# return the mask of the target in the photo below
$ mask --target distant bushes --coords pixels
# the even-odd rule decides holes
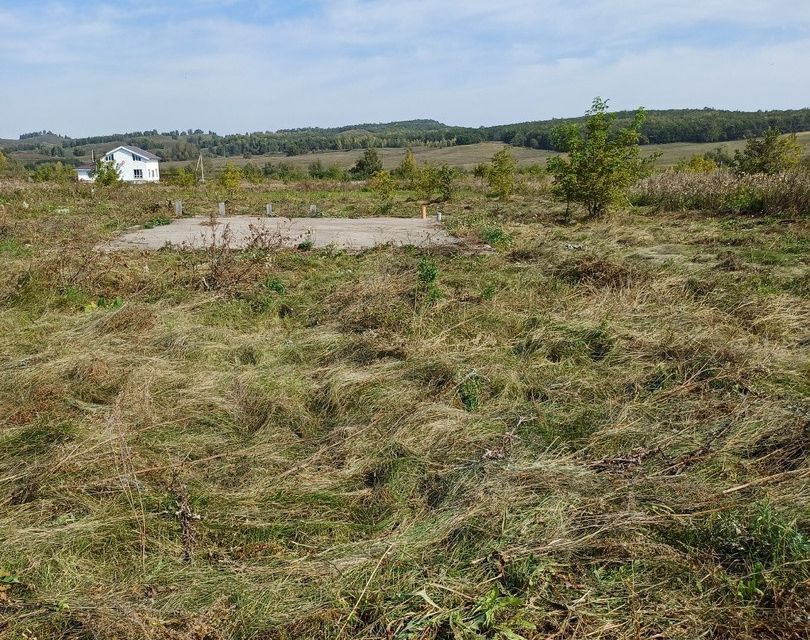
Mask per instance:
[[[722,213],[747,214],[779,214],[810,215],[810,173],[801,169],[775,174],[739,175],[725,169],[709,172],[664,172],[641,180],[633,189],[631,199],[634,204],[656,206],[671,211],[702,210]]]
[[[60,162],[54,163],[46,163],[38,166],[31,175],[33,181],[38,182],[69,182],[75,179],[76,173],[72,167],[66,165]]]

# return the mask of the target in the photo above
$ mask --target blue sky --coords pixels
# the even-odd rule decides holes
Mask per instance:
[[[44,129],[75,136],[147,129],[199,128],[223,133],[398,120],[425,117],[453,124],[474,126],[581,114],[596,95],[608,97],[615,108],[719,107],[745,110],[810,106],[810,3],[806,0],[467,0],[308,0],[301,2],[222,0],[158,0],[78,1],[0,0],[0,137],[16,137],[22,132]]]

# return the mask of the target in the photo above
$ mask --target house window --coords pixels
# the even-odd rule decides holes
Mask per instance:
[[[143,170],[141,169],[134,169],[134,179],[142,179],[143,177]]]
[[[135,154],[132,154],[132,157],[133,161],[137,161],[138,162],[143,161],[143,158]]]

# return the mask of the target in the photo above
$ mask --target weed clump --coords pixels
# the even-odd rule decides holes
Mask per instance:
[[[422,257],[417,266],[417,287],[415,293],[415,299],[429,305],[441,298],[442,294],[437,284],[439,273],[437,265],[432,261],[426,257]]]
[[[636,283],[645,279],[645,274],[638,268],[628,264],[615,262],[594,256],[586,256],[576,259],[567,260],[557,267],[555,275],[568,283],[619,289],[631,287]]]

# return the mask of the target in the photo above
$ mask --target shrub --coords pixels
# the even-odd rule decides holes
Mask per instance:
[[[73,169],[60,162],[48,163],[39,165],[32,174],[32,179],[36,182],[67,182],[73,179],[75,175]]]
[[[801,157],[801,149],[796,140],[796,135],[782,136],[778,129],[770,128],[760,137],[748,139],[745,147],[742,151],[736,151],[734,157],[734,166],[739,174],[775,174],[797,167]]]
[[[675,167],[675,171],[698,173],[708,173],[716,170],[718,167],[717,163],[711,158],[704,154],[703,155],[697,154],[699,155],[694,155],[688,160],[685,159],[678,162]]]
[[[244,165],[241,169],[242,178],[253,184],[258,184],[262,182],[263,178],[263,172],[255,165],[249,162]]]
[[[500,248],[508,246],[512,240],[511,236],[499,226],[489,226],[484,228],[480,231],[481,239],[483,242],[492,247]]]
[[[264,287],[269,291],[275,292],[280,295],[284,295],[286,292],[286,288],[283,282],[279,279],[275,277],[268,277],[264,283]]]
[[[436,283],[438,278],[439,273],[437,265],[426,257],[422,257],[417,266],[417,278],[418,282],[416,299],[420,299],[429,304],[441,298],[441,292]]]
[[[268,161],[262,168],[262,172],[265,177],[279,179],[284,181],[299,180],[305,177],[304,173],[299,168],[295,167],[287,162],[280,162],[277,164]]]
[[[456,189],[456,171],[445,163],[439,168],[437,178],[437,185],[440,196],[443,201],[448,201],[452,199]]]
[[[505,200],[509,198],[514,190],[517,163],[509,149],[505,147],[494,155],[492,159],[491,164],[487,169],[486,176],[491,190],[500,199]]]
[[[9,178],[19,178],[23,179],[27,177],[28,173],[24,166],[20,162],[6,156],[0,151],[0,177]]]
[[[344,181],[349,180],[350,176],[349,172],[345,169],[337,165],[333,164],[326,168],[324,176],[325,178],[333,180],[339,180]]]
[[[370,188],[375,195],[377,199],[380,211],[384,213],[389,212],[392,206],[394,194],[397,186],[395,181],[390,172],[386,171],[379,171],[374,176],[370,182]]]
[[[217,181],[219,186],[228,193],[231,194],[238,192],[241,188],[242,172],[237,166],[229,162],[219,176]]]
[[[411,149],[408,148],[402,161],[396,171],[396,176],[405,181],[408,188],[413,189],[416,187],[419,177],[420,172],[413,153]]]
[[[439,169],[434,165],[426,164],[419,170],[418,179],[416,185],[419,199],[431,201],[434,192],[439,188]]]
[[[326,171],[321,160],[320,159],[310,163],[308,169],[308,173],[311,178],[316,179],[321,179],[326,177]]]
[[[171,185],[183,187],[191,187],[195,185],[197,181],[197,175],[190,167],[186,166],[181,168],[171,167],[162,172],[162,178],[164,182]]]
[[[120,174],[117,167],[113,161],[97,160],[96,167],[93,172],[93,176],[95,177],[95,183],[100,185],[107,186],[115,185],[121,182]]]
[[[649,169],[653,159],[641,160],[638,146],[641,126],[644,120],[644,111],[639,108],[631,125],[614,133],[615,114],[608,114],[608,102],[596,97],[588,113],[584,129],[574,124],[556,130],[554,136],[559,147],[568,152],[568,157],[554,157],[547,161],[548,168],[554,179],[554,189],[557,195],[565,199],[566,203],[577,202],[583,204],[591,217],[600,217],[623,197],[631,185]]]
[[[357,179],[366,179],[371,177],[383,170],[383,166],[376,149],[369,147],[364,152],[362,156],[357,161],[350,171],[351,175]]]

